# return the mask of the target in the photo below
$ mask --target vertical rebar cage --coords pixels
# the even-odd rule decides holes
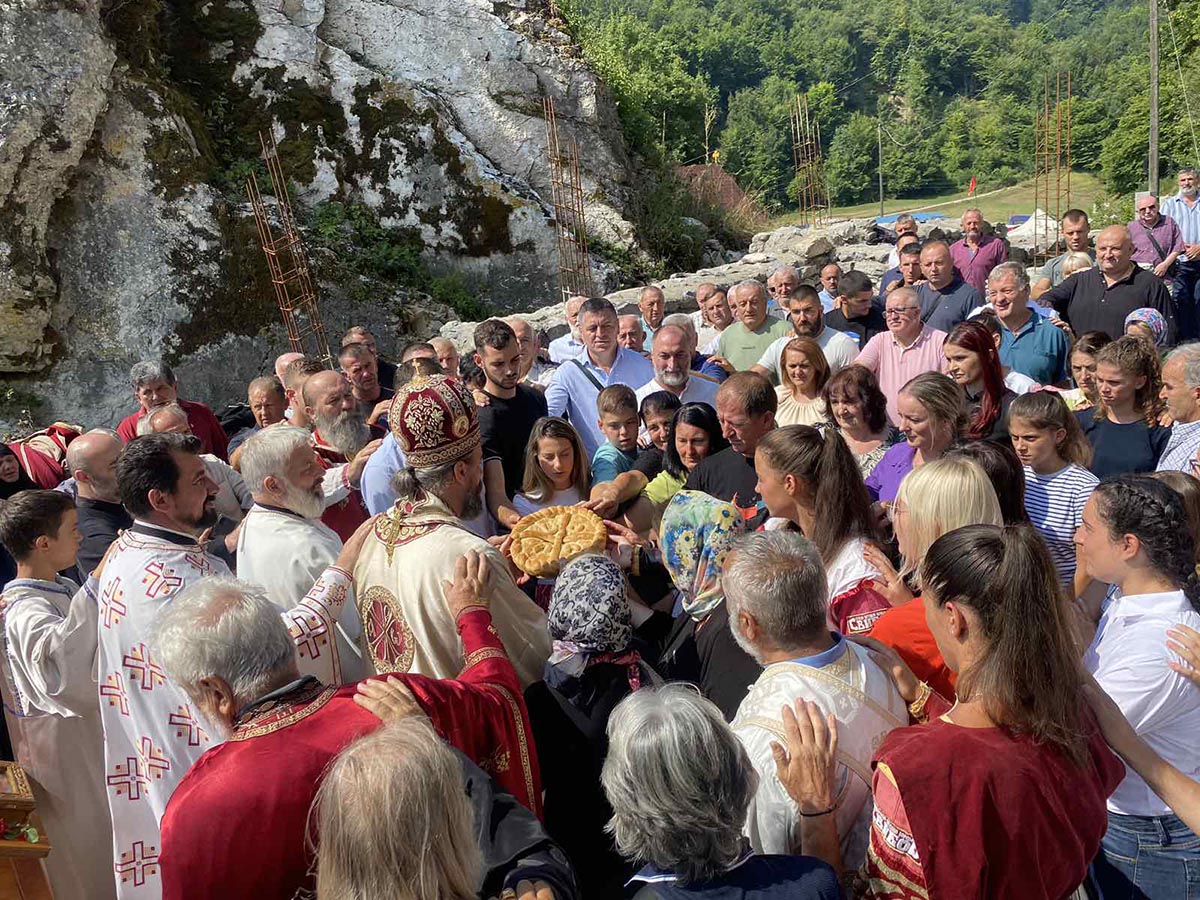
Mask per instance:
[[[1052,93],[1048,73],[1045,77],[1042,102],[1034,107],[1034,236],[1033,259],[1035,263],[1043,263],[1058,254],[1062,214],[1071,208],[1072,75],[1059,72],[1055,74],[1055,86]],[[1046,218],[1038,218],[1039,209]],[[1053,223],[1047,220],[1053,215]]]
[[[789,108],[789,114],[792,136],[794,171],[797,180],[796,198],[798,205],[801,224],[819,225],[825,220],[829,207],[829,202],[821,149],[819,123],[814,113],[810,113],[806,96],[797,94]]]
[[[260,241],[292,351],[302,353],[333,368],[333,362],[318,306],[317,298],[304,246],[288,196],[287,183],[273,135],[259,133],[263,159],[265,163],[275,197],[280,233],[276,236],[268,217],[265,203],[253,171],[246,181],[247,194],[254,212]]]
[[[580,172],[578,144],[573,138],[564,143],[559,138],[554,100],[548,97],[543,101],[551,179],[552,199],[554,210],[559,258],[559,283],[561,298],[564,302],[570,296],[594,297],[595,291],[588,248],[583,195]]]

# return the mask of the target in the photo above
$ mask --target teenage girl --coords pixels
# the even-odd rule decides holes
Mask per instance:
[[[1031,521],[1047,545],[1061,581],[1071,585],[1076,573],[1075,532],[1082,520],[1083,508],[1099,480],[1087,468],[1091,461],[1091,447],[1080,427],[1076,417],[1057,392],[1039,391],[1019,396],[1011,405],[1009,414],[1012,445],[1024,467],[1025,481],[1025,507]]]

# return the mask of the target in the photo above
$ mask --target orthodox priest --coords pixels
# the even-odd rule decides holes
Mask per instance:
[[[164,900],[219,896],[225,900],[283,900],[310,895],[314,888],[310,807],[330,763],[344,747],[391,719],[390,713],[427,716],[437,733],[488,773],[498,788],[526,807],[514,831],[512,816],[496,835],[497,807],[476,808],[479,836],[494,835],[488,844],[502,851],[488,860],[488,867],[502,866],[498,880],[506,887],[538,879],[554,885],[556,900],[569,900],[574,894],[565,858],[547,840],[535,816],[541,809],[536,753],[515,672],[491,626],[488,599],[494,595],[491,567],[479,553],[452,560],[453,583],[430,598],[442,606],[468,651],[468,664],[454,680],[407,674],[339,688],[299,674],[287,637],[261,589],[226,577],[206,579],[188,588],[160,619],[152,644],[170,678],[181,684],[224,743],[206,752],[187,774],[172,797],[162,824]]]
[[[439,678],[453,678],[468,664],[461,639],[444,604],[439,601],[445,583],[452,581],[456,559],[473,550],[485,556],[494,568],[492,610],[493,622],[523,685],[538,681],[551,648],[544,612],[517,587],[503,557],[488,542],[472,533],[465,522],[481,512],[482,455],[480,433],[472,394],[459,380],[442,375],[415,378],[396,393],[388,423],[407,463],[392,479],[398,498],[391,510],[377,517],[355,568],[356,600],[363,627],[366,654],[377,672],[412,672]]]
[[[288,425],[277,425],[254,434],[241,446],[242,475],[255,501],[243,521],[238,537],[237,566],[240,579],[263,587],[271,601],[282,610],[292,609],[302,601],[318,577],[337,557],[344,543],[333,530],[319,520],[326,505],[322,485],[325,470],[306,429]],[[361,629],[356,608],[347,603],[328,649],[332,652],[333,684],[343,684],[359,680],[369,673],[359,654]]]
[[[191,435],[161,433],[130,440],[116,463],[122,502],[134,518],[133,525],[118,538],[107,555],[95,590],[98,597],[98,673],[100,712],[104,735],[105,782],[114,835],[114,868],[119,899],[161,897],[159,823],[174,787],[202,753],[218,741],[182,689],[169,680],[149,645],[150,628],[159,611],[185,587],[208,575],[230,575],[224,562],[206,553],[198,538],[217,519],[213,503],[218,488],[206,473],[199,440]],[[301,604],[284,613],[301,672],[329,680],[332,674],[328,649],[331,632],[351,585],[350,574],[365,530],[348,541],[336,565],[328,568]]]

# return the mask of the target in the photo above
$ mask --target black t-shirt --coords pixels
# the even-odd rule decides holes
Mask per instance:
[[[514,398],[509,399],[499,398],[489,393],[490,405],[477,409],[481,433],[483,460],[500,459],[504,473],[506,495],[510,499],[521,490],[524,473],[526,447],[534,422],[548,414],[545,396],[539,390],[518,384]]]
[[[640,451],[633,465],[633,469],[644,474],[648,480],[652,480],[663,471],[664,452],[656,447],[652,446]]]
[[[745,457],[730,447],[706,458],[691,471],[685,483],[685,489],[701,491],[715,498],[729,502],[737,507],[749,531],[755,530],[769,517],[766,507],[757,491],[758,478],[752,457]]]
[[[1042,296],[1041,302],[1048,303],[1064,318],[1077,335],[1092,330],[1102,331],[1115,339],[1123,335],[1125,318],[1136,309],[1149,307],[1160,311],[1167,323],[1166,345],[1171,346],[1175,340],[1175,304],[1168,289],[1152,271],[1135,264],[1127,278],[1109,287],[1099,268],[1088,269],[1064,281]]]
[[[831,329],[844,332],[858,337],[860,351],[869,340],[877,334],[887,330],[886,322],[880,310],[872,306],[866,315],[858,317],[848,318],[840,311],[836,309],[824,315],[824,324]]]

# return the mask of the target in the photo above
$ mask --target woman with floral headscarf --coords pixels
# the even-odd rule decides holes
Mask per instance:
[[[1129,313],[1124,322],[1124,331],[1127,336],[1131,334],[1144,339],[1157,349],[1163,348],[1167,337],[1167,324],[1165,318],[1158,310],[1151,308],[1140,308]]]
[[[679,593],[682,614],[678,615],[659,661],[659,671],[669,680],[686,680],[697,684],[704,695],[719,707],[728,721],[732,721],[746,692],[761,673],[761,667],[733,639],[720,582],[726,556],[736,536],[744,531],[744,522],[735,506],[698,491],[683,490],[674,495],[664,512],[660,528],[661,556]]]
[[[546,829],[573,861],[584,898],[621,897],[623,882],[634,873],[616,852],[612,839],[603,829],[613,814],[600,786],[600,774],[607,752],[607,722],[612,709],[631,692],[662,680],[642,658],[642,646],[634,636],[625,575],[608,556],[586,553],[566,563],[554,584],[547,619],[554,650],[544,669],[544,681],[530,685],[525,696],[541,766]]]

